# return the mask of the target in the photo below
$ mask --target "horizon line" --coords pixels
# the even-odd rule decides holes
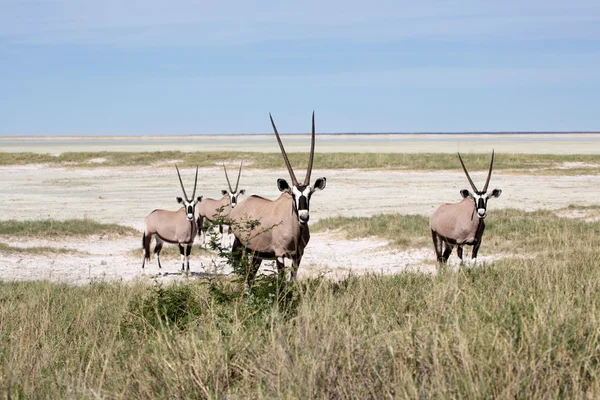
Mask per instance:
[[[534,135],[541,134],[600,134],[600,130],[582,130],[548,131],[540,130],[538,131],[459,131],[445,132],[441,131],[407,132],[317,132],[318,135],[336,135],[340,136],[345,135],[445,135],[503,135],[526,134]],[[138,133],[130,134],[68,134],[4,134],[0,135],[0,139],[7,138],[23,138],[78,137],[138,137],[149,136],[153,137],[186,136],[255,136],[272,135],[272,133],[185,133],[151,134]],[[285,135],[311,135],[308,132],[304,133],[297,132],[287,133],[284,132]]]

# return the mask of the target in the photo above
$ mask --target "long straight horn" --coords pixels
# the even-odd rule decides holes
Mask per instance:
[[[473,190],[478,194],[479,192],[473,182],[468,172],[460,155],[460,153],[458,153],[459,159],[461,163],[463,169]]]
[[[292,180],[293,185],[298,185],[298,181],[297,180],[286,153],[274,122],[272,117],[271,114],[269,114],[272,125],[283,156],[286,165]]]
[[[304,183],[305,186],[310,184],[310,178],[312,170],[314,154],[315,138],[315,127],[314,112],[313,110],[312,119],[312,130],[311,147],[310,156],[308,165],[307,172]]]
[[[198,165],[197,165],[195,177],[194,190],[193,189],[192,201],[194,201],[196,192],[197,181],[198,173]]]
[[[240,176],[241,178],[241,173],[243,162],[243,160],[240,164],[239,173],[238,171],[238,176],[235,189],[234,192],[237,192],[239,184]]]
[[[229,188],[231,193],[233,193],[234,192],[231,186],[228,176],[225,164],[223,163],[224,170],[228,185]]]
[[[494,155],[494,151],[493,149],[492,156],[492,157],[488,174],[487,179],[485,185],[483,189],[483,193],[486,193],[491,176],[492,171],[493,167]]]
[[[175,164],[178,175],[178,176],[181,186],[185,199],[189,202],[189,200],[188,198],[183,184],[182,181],[179,170],[178,169],[177,164],[176,166]]]

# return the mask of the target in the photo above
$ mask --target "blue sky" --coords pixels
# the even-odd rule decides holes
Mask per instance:
[[[136,0],[0,0],[0,135],[76,135],[253,133],[270,132],[268,113],[272,113],[282,132],[309,132],[311,111],[315,109],[317,132],[419,132],[600,130],[600,2],[543,0],[468,1],[306,1],[298,2],[272,1],[251,2],[234,0],[224,2]]]

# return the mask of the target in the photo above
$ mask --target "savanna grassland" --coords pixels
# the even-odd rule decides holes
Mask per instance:
[[[272,277],[262,276],[246,295],[235,276],[184,280],[176,283],[96,282],[81,287],[40,281],[0,283],[0,387],[4,396],[20,397],[131,398],[412,398],[419,397],[442,398],[597,398],[600,394],[600,250],[600,225],[597,207],[577,207],[561,210],[568,216],[576,210],[578,218],[559,217],[560,212],[543,211],[497,210],[490,213],[482,250],[513,255],[491,263],[441,269],[438,274],[406,272],[390,276],[375,275],[353,276],[336,282],[328,279],[304,279],[295,284],[285,284]],[[315,230],[335,229],[353,237],[366,235],[390,240],[398,248],[416,247],[428,244],[426,217],[396,214],[359,218],[322,219],[315,226]],[[115,227],[95,227],[112,231]]]
[[[598,398],[600,394],[600,207],[580,204],[562,209],[529,211],[491,206],[481,252],[495,261],[442,268],[438,273],[404,272],[393,275],[353,275],[340,279],[308,278],[289,284],[263,274],[247,293],[236,275],[181,279],[174,282],[157,280],[95,280],[79,285],[43,281],[0,281],[0,393],[7,398],[355,398]],[[92,237],[115,238],[135,244],[125,254],[139,263],[139,230],[116,223],[103,223],[83,218],[62,219],[0,220],[0,256],[16,256],[15,267],[32,259],[42,269],[57,256],[85,260],[87,250],[57,247],[55,242],[75,240],[82,244]],[[242,160],[256,170],[282,169],[281,157],[278,153],[92,152],[59,154],[0,153],[0,166],[29,165],[83,171],[128,167],[172,168],[173,161],[182,167],[221,165],[222,160]],[[391,250],[432,249],[427,216],[420,214],[380,213],[362,217],[323,217],[311,226],[314,234],[331,232],[349,239],[373,238],[388,242]],[[411,154],[316,153],[314,163],[324,170],[422,171],[458,170],[456,154]],[[494,170],[506,176],[545,175],[554,177],[600,174],[600,155],[527,155],[497,154]],[[45,206],[51,209],[64,192],[77,197],[100,179],[107,182],[101,191],[79,201],[116,213],[117,197],[104,174],[80,179],[61,176],[61,184]],[[470,171],[487,171],[490,154],[469,154],[464,157]],[[559,186],[546,188],[576,199],[569,180]],[[305,169],[307,154],[290,154],[291,164]],[[178,259],[176,247],[164,249],[165,259]],[[334,179],[328,189],[337,198]],[[134,185],[128,180],[120,184],[129,190]],[[20,247],[22,241],[36,245]],[[436,194],[428,187],[426,196]]]

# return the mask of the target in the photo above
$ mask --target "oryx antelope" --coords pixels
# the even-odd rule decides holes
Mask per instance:
[[[197,203],[201,201],[202,196],[195,198],[198,173],[198,166],[196,169],[196,173],[193,193],[190,200],[187,195],[178,169],[176,165],[177,172],[183,193],[184,198],[176,197],[176,201],[184,206],[177,211],[159,210],[152,211],[145,219],[145,228],[142,240],[142,244],[144,251],[142,269],[144,268],[146,260],[150,259],[150,245],[153,237],[156,237],[156,245],[154,251],[155,256],[159,269],[162,269],[159,258],[164,242],[173,243],[177,243],[179,247],[183,271],[185,267],[189,273],[189,258],[194,240],[197,234],[198,230],[195,217],[195,210]]]
[[[210,198],[205,198],[200,202],[196,208],[199,229],[202,229],[205,222],[211,223],[219,217],[227,217],[232,209],[237,205],[239,196],[246,194],[244,189],[238,191],[239,184],[243,162],[242,162],[239,169],[235,189],[231,185],[225,165],[223,164],[225,175],[228,185],[228,190],[221,190],[223,197],[218,200]],[[223,224],[219,224],[220,233],[225,237],[225,232]],[[231,234],[229,227],[227,227],[227,233]],[[223,237],[221,243],[223,246]]]
[[[434,211],[430,218],[430,227],[439,266],[447,261],[454,246],[457,246],[457,253],[462,263],[463,245],[473,245],[472,260],[476,260],[485,227],[484,219],[486,215],[487,202],[489,198],[497,198],[503,192],[499,189],[494,189],[489,195],[487,191],[493,168],[494,154],[493,151],[487,178],[483,190],[479,191],[473,182],[459,153],[458,154],[462,167],[473,190],[473,193],[466,189],[459,191],[463,199],[460,203],[452,204],[443,204]],[[444,249],[442,254],[442,244],[444,244]]]
[[[310,154],[306,176],[303,183],[299,183],[291,166],[272,117],[270,116],[272,126],[284,160],[292,181],[291,187],[286,180],[281,178],[277,180],[277,187],[283,193],[275,200],[271,200],[258,196],[251,196],[240,202],[236,208],[231,211],[230,217],[235,223],[233,227],[235,238],[232,251],[242,248],[252,257],[252,262],[248,277],[248,282],[253,279],[263,259],[275,259],[280,277],[284,272],[284,259],[288,258],[292,260],[291,280],[295,279],[305,248],[309,241],[310,236],[308,223],[309,219],[309,207],[312,194],[317,190],[323,190],[326,185],[326,177],[319,178],[315,181],[314,186],[310,186],[310,180],[313,164],[315,139],[314,111],[312,117],[312,133]],[[260,226],[252,228],[249,232],[243,229],[244,221],[259,221]]]

